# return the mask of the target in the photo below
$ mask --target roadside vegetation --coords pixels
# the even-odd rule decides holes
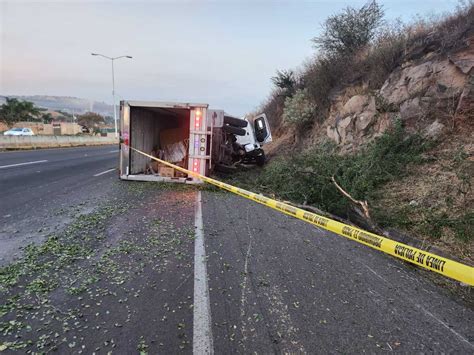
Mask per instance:
[[[82,126],[88,128],[91,133],[96,134],[100,134],[101,130],[100,128],[107,123],[105,117],[99,114],[92,112],[87,112],[81,115],[78,115],[77,119],[77,123]]]
[[[22,122],[29,122],[48,124],[54,122],[74,122],[88,129],[90,133],[96,134],[100,134],[102,127],[114,121],[111,117],[103,116],[94,112],[88,112],[78,115],[74,115],[70,113],[59,110],[52,113],[47,111],[47,109],[38,107],[33,102],[12,98],[6,97],[6,102],[0,106],[0,124],[3,124],[7,127],[12,127],[16,124]]]
[[[416,202],[394,201],[387,206],[386,189],[390,184],[413,174],[413,169],[428,165],[434,158],[427,153],[438,143],[416,134],[408,134],[399,120],[393,127],[356,154],[346,155],[339,154],[336,145],[328,142],[291,157],[276,157],[263,168],[252,172],[246,171],[229,178],[230,182],[250,190],[268,195],[306,207],[313,207],[356,223],[367,222],[360,220],[360,207],[344,194],[340,188],[346,192],[355,200],[367,203],[371,225],[364,225],[369,228],[374,226],[382,228],[395,227],[414,232],[420,236],[438,238],[448,229],[459,241],[474,241],[473,222],[473,212],[467,208],[453,217],[447,211],[437,212],[435,208],[421,212],[421,207]],[[461,150],[455,158],[456,171],[462,178],[457,191],[453,191],[454,195],[464,194],[465,199],[471,188],[467,175],[468,167],[465,155]]]
[[[23,121],[27,121],[49,123],[53,120],[51,114],[44,112],[47,110],[36,107],[32,102],[27,101],[19,100],[15,98],[10,98],[6,97],[6,103],[0,106],[0,123],[4,123],[8,127],[13,126],[16,122]]]
[[[474,200],[472,195],[473,169],[469,116],[456,116],[456,131],[452,111],[437,109],[422,119],[433,120],[449,117],[445,122],[452,137],[440,136],[428,138],[417,124],[400,118],[400,107],[387,101],[379,91],[390,75],[405,62],[413,62],[432,52],[441,57],[465,47],[466,39],[474,27],[474,1],[460,1],[457,10],[451,14],[429,19],[419,18],[411,24],[385,21],[383,7],[375,1],[370,1],[360,8],[347,7],[340,13],[330,16],[322,25],[322,32],[312,40],[316,50],[314,57],[296,70],[278,70],[272,80],[274,89],[270,96],[257,111],[266,113],[277,141],[270,154],[271,158],[266,166],[251,173],[245,172],[231,178],[232,182],[253,191],[271,195],[308,209],[313,208],[379,233],[388,231],[401,232],[446,249],[448,253],[472,262],[472,244],[474,240]],[[358,138],[358,144],[346,148],[326,136],[327,120],[339,108],[337,99],[344,103],[355,95],[374,96],[376,115],[391,118],[386,133]],[[287,141],[277,139],[281,137],[293,136]]]

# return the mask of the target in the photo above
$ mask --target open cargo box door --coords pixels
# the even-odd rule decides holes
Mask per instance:
[[[210,150],[212,139],[212,130],[208,127],[207,116],[207,104],[172,103],[160,102],[122,101],[120,109],[121,115],[121,136],[120,175],[121,179],[147,181],[171,181],[176,182],[199,183],[199,179],[185,176],[173,170],[163,168],[161,171],[163,176],[149,173],[158,169],[149,169],[151,159],[129,148],[130,146],[146,153],[160,157],[166,150],[167,154],[162,159],[207,176],[210,163]],[[165,158],[175,157],[170,159]]]

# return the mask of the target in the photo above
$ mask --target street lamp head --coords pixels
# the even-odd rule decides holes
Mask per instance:
[[[126,56],[127,58],[132,59],[134,57],[130,56]]]
[[[95,56],[99,55],[96,53],[91,53],[91,55]]]

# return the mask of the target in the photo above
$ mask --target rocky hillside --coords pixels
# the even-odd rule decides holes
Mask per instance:
[[[424,131],[428,136],[437,137],[442,134],[464,134],[457,127],[467,130],[474,124],[474,33],[474,4],[436,23],[424,23],[407,26],[380,39],[380,43],[374,43],[362,49],[346,62],[330,57],[325,64],[328,68],[321,67],[321,57],[316,55],[314,63],[302,68],[302,73],[295,80],[295,86],[308,91],[310,101],[314,102],[315,112],[310,120],[299,127],[285,121],[283,115],[289,99],[285,91],[277,88],[262,108],[270,119],[277,139],[271,151],[278,147],[304,148],[328,139],[336,143],[343,152],[353,152],[388,129],[399,118],[412,131]],[[323,88],[320,92],[312,87],[316,84]],[[320,76],[314,79],[315,72]]]
[[[334,185],[334,180],[354,198],[368,203],[371,222],[386,232],[390,230],[417,238],[421,243],[433,245],[469,263],[473,263],[474,237],[474,200],[472,192],[474,175],[474,7],[472,3],[436,22],[423,21],[395,28],[383,29],[357,48],[334,51],[323,46],[310,64],[306,64],[299,72],[281,71],[274,79],[276,90],[259,110],[266,112],[270,120],[275,140],[266,150],[270,160],[266,168],[250,179],[242,178],[246,186],[300,204],[306,204],[346,218],[353,219],[351,202],[344,199]],[[341,17],[332,16],[332,23],[362,14],[361,10],[346,11]],[[326,28],[325,37],[316,38],[315,43],[327,44],[333,28]]]
[[[398,118],[415,130],[421,130],[425,135],[436,138],[445,133],[455,133],[452,129],[459,125],[468,130],[474,122],[474,77],[472,69],[474,65],[474,34],[464,39],[465,45],[454,51],[439,55],[436,47],[429,47],[422,43],[408,49],[402,64],[391,73],[381,88],[373,92],[364,93],[364,84],[345,88],[333,98],[328,119],[312,133],[317,136],[326,133],[327,137],[346,150],[350,151],[382,133]],[[350,95],[355,92],[360,92],[360,94]]]

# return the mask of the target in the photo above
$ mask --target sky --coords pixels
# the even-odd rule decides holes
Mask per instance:
[[[271,78],[277,69],[294,69],[316,54],[310,39],[321,33],[321,25],[328,16],[339,12],[347,6],[361,7],[367,0],[271,1],[229,1],[116,1],[40,1],[0,0],[0,95],[40,95],[73,96],[112,103],[112,84],[111,61],[90,55],[92,51],[109,56],[131,55],[133,59],[120,59],[115,62],[115,79],[117,100],[146,100],[208,103],[212,108],[223,109],[234,115],[242,115],[255,109],[269,94],[272,88]],[[431,16],[453,11],[459,0],[378,0],[385,10],[387,20],[400,19],[406,23],[418,16]]]

